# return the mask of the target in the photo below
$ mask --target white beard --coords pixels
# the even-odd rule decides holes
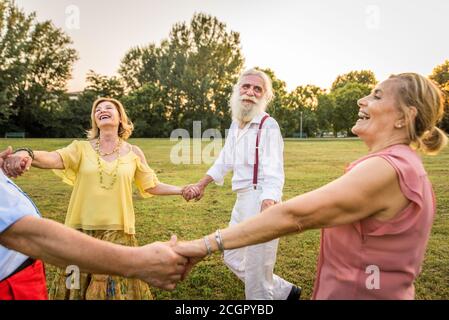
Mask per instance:
[[[265,111],[267,105],[264,98],[258,99],[254,97],[250,97],[245,95],[241,96],[237,90],[235,90],[232,95],[230,104],[232,113],[233,120],[238,121],[241,125],[245,124],[249,122],[256,116]],[[254,104],[247,104],[243,103],[243,99],[247,100],[251,100],[255,102]]]

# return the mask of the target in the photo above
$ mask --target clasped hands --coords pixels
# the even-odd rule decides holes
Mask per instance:
[[[174,234],[168,242],[156,242],[140,247],[134,248],[137,250],[135,257],[134,270],[130,270],[129,278],[138,278],[156,287],[167,290],[173,290],[179,281],[184,280],[195,264],[202,260],[207,254],[207,250],[201,240],[185,241],[178,241]]]
[[[184,280],[195,264],[202,260],[207,255],[207,251],[202,239],[187,241],[178,241],[174,234],[168,242],[156,242],[140,247],[133,248],[137,251],[133,254],[135,258],[132,269],[126,277],[136,278],[140,279],[156,287],[166,290],[173,290],[179,281]]]
[[[198,183],[196,184],[191,184],[186,186],[182,188],[182,195],[185,200],[188,201],[195,199],[195,201],[199,201],[204,195],[205,187]]]
[[[26,151],[20,151],[16,153],[13,153],[12,148],[8,147],[7,149],[3,150],[0,154],[0,167],[7,176],[15,178],[22,175],[26,171],[28,171],[31,166],[32,160]]]

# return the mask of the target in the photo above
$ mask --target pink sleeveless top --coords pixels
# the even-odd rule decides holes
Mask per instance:
[[[410,204],[389,221],[382,222],[374,218],[367,218],[351,224],[322,229],[320,254],[318,260],[317,275],[314,288],[313,299],[414,299],[415,292],[413,283],[420,272],[436,209],[433,190],[420,158],[410,147],[403,145],[395,145],[376,153],[366,156],[350,164],[345,172],[347,172],[363,161],[371,157],[381,157],[390,163],[397,173],[401,190],[405,197],[410,200]]]

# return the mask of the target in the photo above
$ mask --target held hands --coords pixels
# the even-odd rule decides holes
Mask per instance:
[[[195,201],[198,201],[203,197],[205,188],[199,184],[192,184],[185,186],[182,190],[182,195],[185,200],[188,201],[195,199]]]
[[[173,249],[177,253],[189,259],[187,265],[186,263],[186,268],[184,273],[181,279],[185,279],[195,265],[208,255],[207,250],[205,246],[203,239],[196,239],[198,240],[187,241],[183,241],[177,242]]]
[[[4,173],[9,177],[15,178],[22,175],[26,171],[31,167],[32,159],[26,151],[20,151],[16,153],[12,153],[11,147],[9,147],[0,154],[3,163],[0,165]]]
[[[156,287],[167,290],[171,290],[175,289],[176,285],[179,281],[184,280],[193,267],[197,263],[207,256],[207,250],[202,239],[177,242],[177,238],[174,234],[168,242],[157,242],[141,247],[135,249],[139,251],[136,255],[137,260],[138,258],[137,266],[133,272],[128,276],[138,278]]]
[[[177,240],[176,236],[172,236],[171,240],[167,242],[155,242],[135,249],[138,251],[135,256],[137,260],[134,271],[130,275],[130,277],[138,278],[156,287],[167,290],[173,290],[178,282],[183,279],[189,264],[189,259],[177,253],[174,249],[177,244]]]
[[[0,168],[3,169],[4,161],[12,152],[12,148],[9,146],[8,148],[0,152]]]

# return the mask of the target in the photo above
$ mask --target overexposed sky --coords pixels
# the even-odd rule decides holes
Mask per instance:
[[[83,90],[86,73],[91,69],[104,75],[115,75],[121,60],[130,47],[159,42],[168,36],[172,24],[190,20],[195,12],[202,12],[213,15],[226,24],[229,29],[240,33],[242,50],[245,60],[245,67],[259,66],[273,69],[278,77],[286,82],[290,90],[299,85],[312,84],[328,89],[337,75],[354,70],[371,69],[380,81],[392,73],[411,71],[429,75],[434,67],[449,58],[448,16],[449,0],[307,0],[244,0],[26,0],[15,0],[27,12],[36,11],[38,20],[52,20],[55,25],[63,29],[72,39],[80,57],[74,66],[73,78],[69,83],[69,91]]]

